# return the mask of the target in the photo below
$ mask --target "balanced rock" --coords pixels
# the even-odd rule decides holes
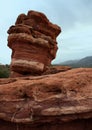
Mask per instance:
[[[56,38],[59,34],[61,31],[60,27],[56,25],[51,23],[44,14],[39,12],[33,11],[29,11],[27,15],[23,14],[20,14],[17,19],[15,25],[10,27],[8,31],[9,36],[8,37],[8,46],[12,49],[12,53],[11,72],[11,77],[13,77],[25,75],[39,75],[45,71],[46,67],[50,65],[52,60],[55,58],[57,49],[57,45]]]

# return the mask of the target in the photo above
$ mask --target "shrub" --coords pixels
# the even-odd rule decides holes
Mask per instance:
[[[10,65],[0,65],[0,78],[8,78],[9,76],[10,71],[9,66]]]

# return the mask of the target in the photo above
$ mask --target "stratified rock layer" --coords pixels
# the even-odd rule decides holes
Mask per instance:
[[[30,77],[14,78],[4,79],[0,79],[0,120],[1,118],[0,128],[3,130],[9,129],[10,130],[17,130],[15,129],[22,130],[20,129],[27,130],[31,130],[29,129],[36,130],[67,130],[91,130],[92,128],[92,71],[91,67],[90,69],[84,68],[86,69],[79,68],[81,69],[74,69],[59,73],[40,76]]]
[[[55,58],[57,49],[57,45],[56,38],[59,34],[61,31],[60,27],[56,25],[51,23],[44,14],[39,12],[33,11],[29,11],[27,15],[23,14],[19,15],[16,21],[15,26],[11,26],[9,30],[8,31],[9,36],[8,39],[8,46],[12,49],[12,53],[11,72],[11,77],[16,77],[16,72],[18,76],[23,75],[28,75],[26,74],[35,75],[40,74],[45,70],[47,66],[51,64],[51,61]]]

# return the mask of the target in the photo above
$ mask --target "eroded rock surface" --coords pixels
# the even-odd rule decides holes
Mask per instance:
[[[41,74],[44,75],[55,74],[61,72],[67,71],[71,69],[73,69],[69,66],[64,66],[56,65],[52,65],[46,68],[46,70]]]
[[[12,49],[12,53],[11,72],[11,77],[13,77],[30,74],[31,75],[38,75],[44,72],[47,66],[51,64],[51,61],[55,58],[57,49],[57,43],[56,38],[59,34],[61,31],[60,27],[56,25],[51,23],[44,14],[39,12],[33,11],[29,11],[27,15],[23,14],[20,14],[17,19],[15,25],[10,27],[8,31],[9,36],[8,39],[8,46]]]
[[[91,67],[90,69],[84,68],[86,69],[79,68],[81,69],[74,69],[59,73],[40,76],[14,78],[4,79],[0,79],[0,118],[2,123],[0,127],[3,130],[9,126],[9,130],[10,130],[14,128],[14,130],[22,130],[20,129],[27,130],[31,130],[29,129],[36,130],[62,130],[74,130],[91,130],[92,128],[91,121],[92,123],[92,71]],[[2,124],[6,124],[6,126],[2,126]],[[25,123],[30,123],[28,124]]]

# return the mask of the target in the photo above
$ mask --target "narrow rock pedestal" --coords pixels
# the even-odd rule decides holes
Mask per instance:
[[[12,53],[11,72],[11,77],[14,77],[30,75],[39,75],[45,71],[46,67],[50,65],[52,60],[55,58],[57,49],[57,45],[56,38],[59,34],[61,31],[60,27],[56,25],[51,23],[44,14],[39,12],[33,11],[29,11],[27,15],[23,14],[19,15],[14,26],[11,26],[9,30],[8,31],[9,36],[8,39],[8,46],[12,49]]]

